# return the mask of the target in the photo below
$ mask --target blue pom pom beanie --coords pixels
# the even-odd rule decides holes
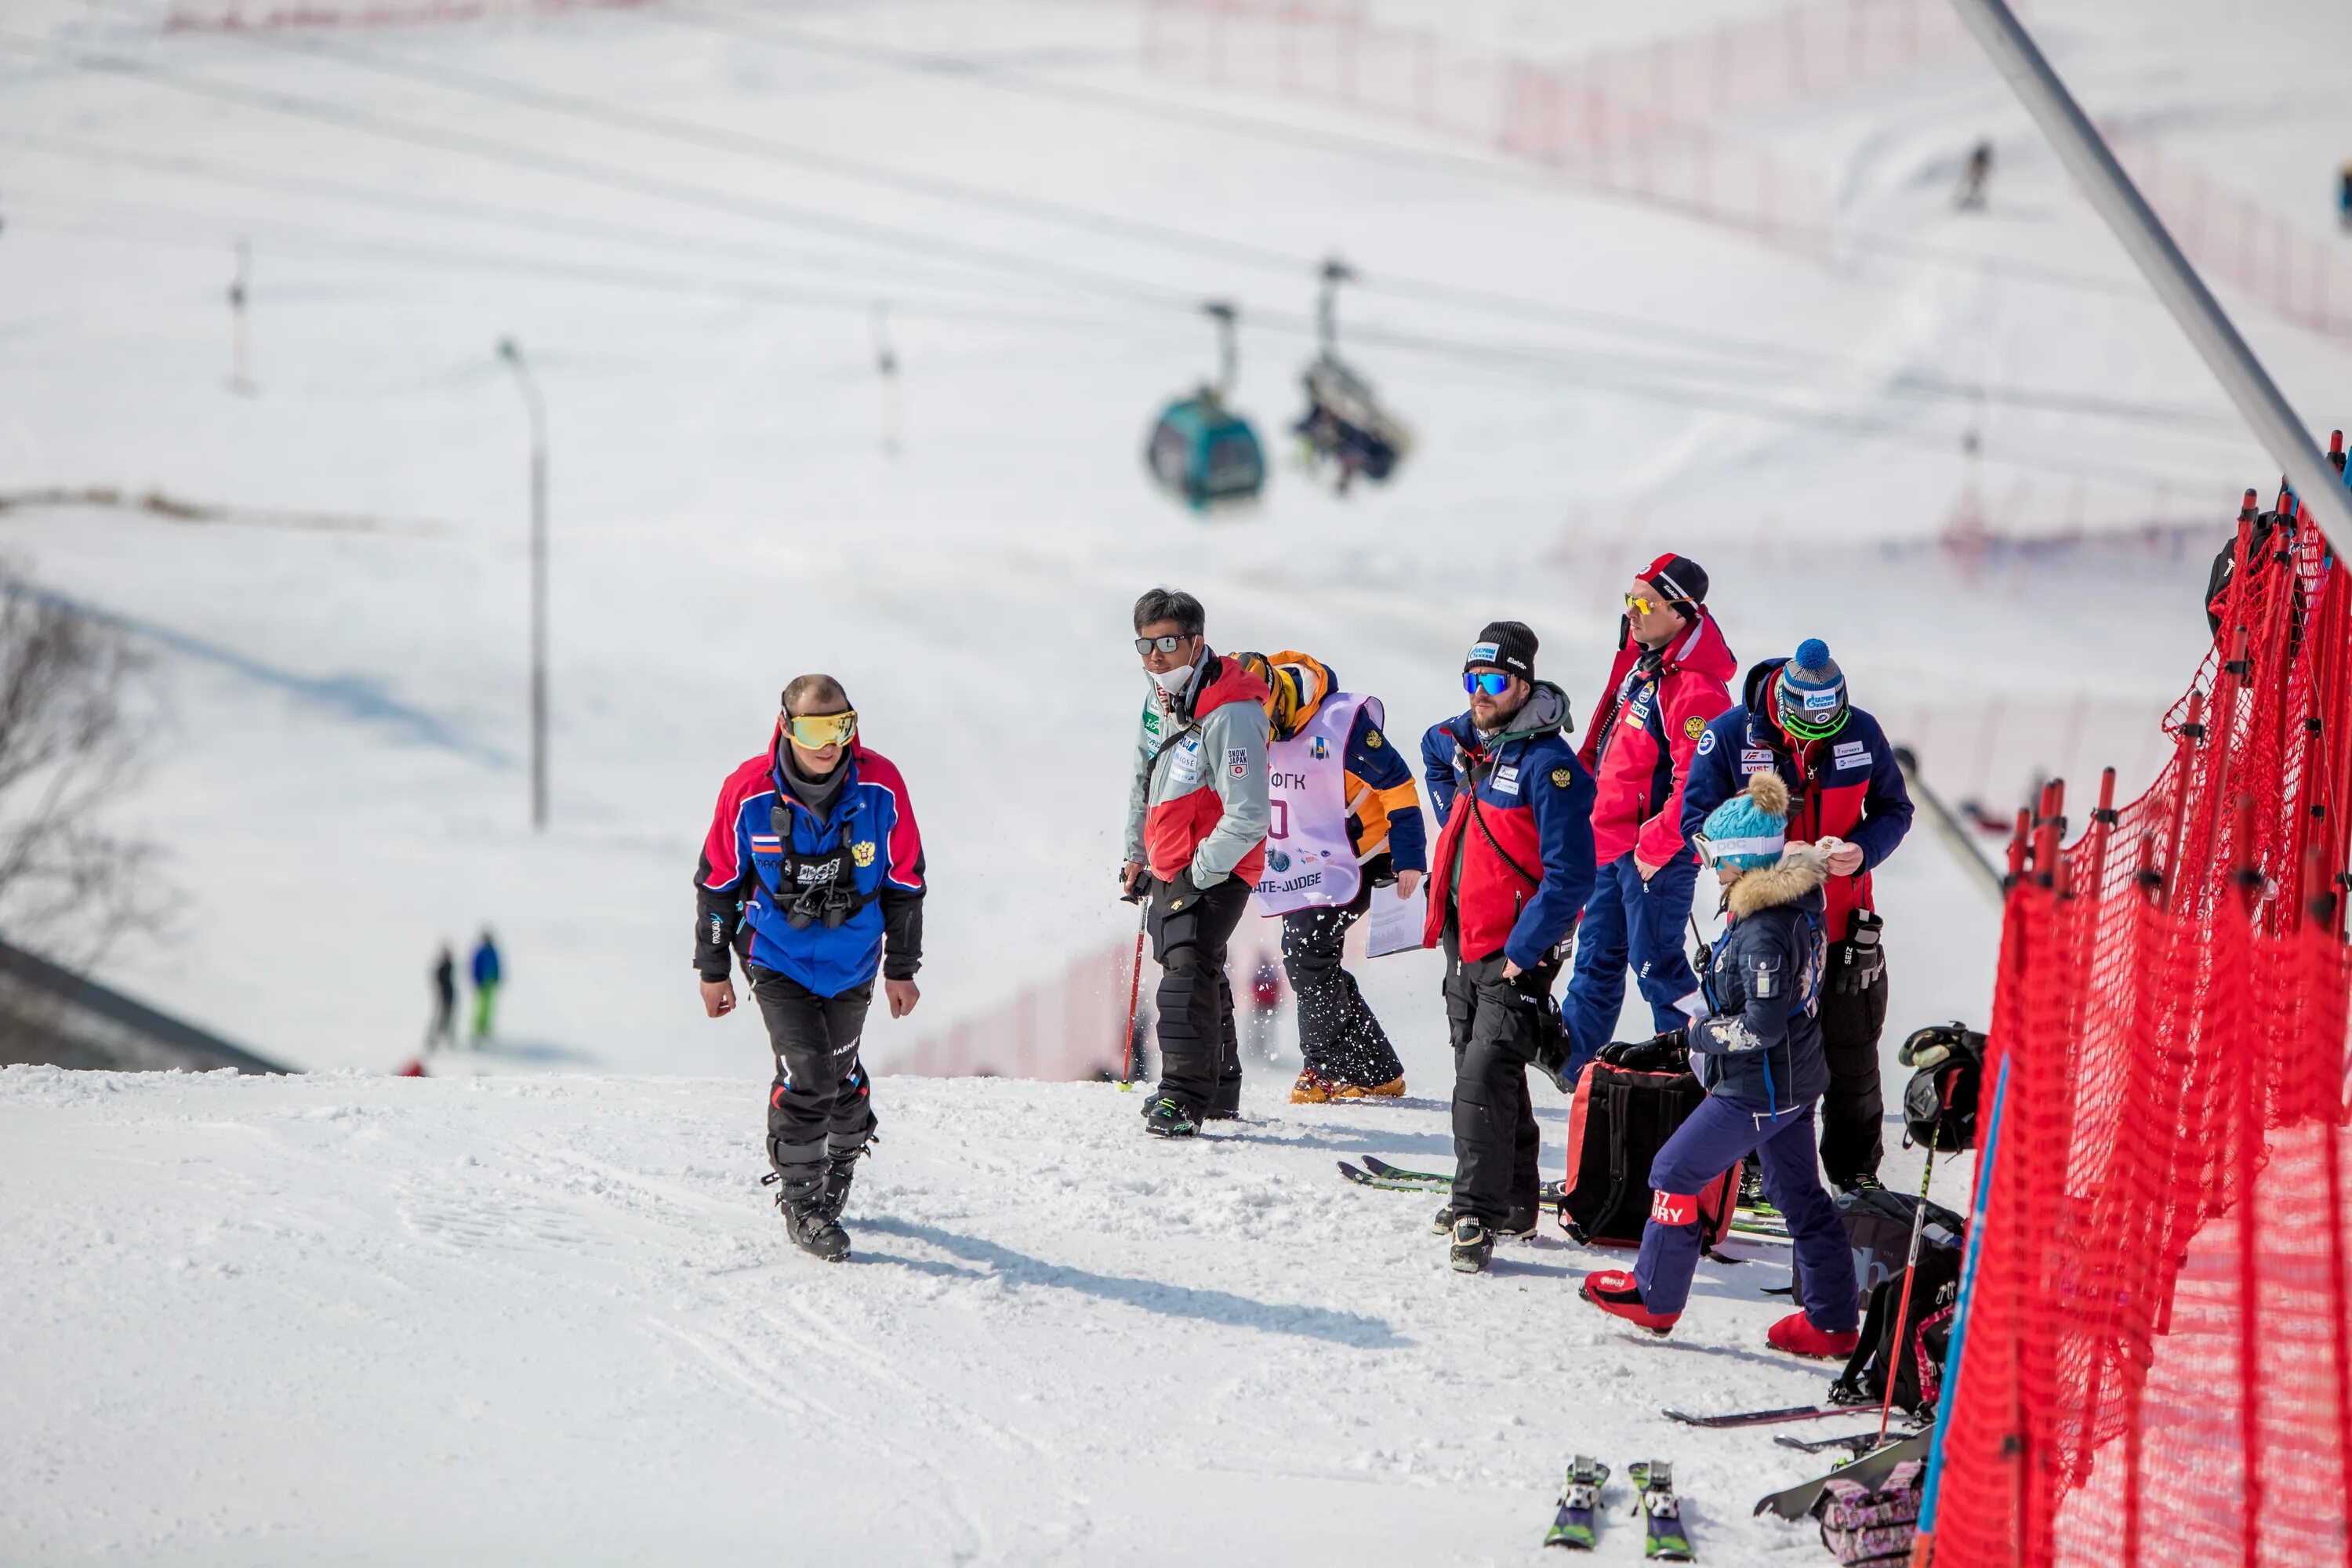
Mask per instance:
[[[1841,728],[1847,710],[1846,679],[1823,640],[1809,637],[1799,646],[1793,657],[1783,664],[1775,683],[1774,693],[1778,717],[1784,731],[1801,739],[1820,739]]]

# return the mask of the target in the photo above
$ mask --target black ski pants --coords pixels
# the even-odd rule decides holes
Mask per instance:
[[[1347,931],[1368,911],[1374,889],[1368,879],[1349,905],[1297,910],[1283,916],[1282,951],[1285,972],[1295,994],[1301,1051],[1306,1067],[1339,1082],[1370,1089],[1402,1076],[1402,1067],[1383,1029],[1362,996],[1355,977],[1342,965]]]
[[[1539,1131],[1533,1112],[1526,1069],[1553,1028],[1551,992],[1561,969],[1556,958],[1511,978],[1505,978],[1503,952],[1468,963],[1461,959],[1457,931],[1449,919],[1443,941],[1446,962],[1444,993],[1456,1069],[1452,1111],[1457,1162],[1451,1203],[1457,1212],[1474,1215],[1491,1229],[1510,1221],[1525,1224],[1537,1211],[1539,1198]]]
[[[1194,889],[1187,878],[1175,883],[1153,879],[1147,924],[1155,960],[1164,967],[1157,995],[1161,1076],[1157,1095],[1176,1100],[1195,1121],[1213,1114],[1231,1115],[1238,1107],[1241,1074],[1234,997],[1226,966],[1230,941],[1247,906],[1251,885],[1231,875],[1207,889]]]
[[[830,1156],[863,1147],[876,1129],[868,1079],[859,1056],[862,1027],[874,993],[872,981],[827,997],[776,972],[752,966],[748,970],[777,1061],[768,1115],[768,1150],[773,1168],[787,1184],[823,1180]]]
[[[1832,1184],[1843,1189],[1863,1174],[1874,1176],[1883,1154],[1883,1100],[1879,1047],[1888,1006],[1888,983],[1882,958],[1874,981],[1861,991],[1840,991],[1838,978],[1845,967],[1848,943],[1838,941],[1828,947],[1817,1011],[1831,1083],[1822,1103],[1823,1124],[1821,1149],[1823,1168]]]

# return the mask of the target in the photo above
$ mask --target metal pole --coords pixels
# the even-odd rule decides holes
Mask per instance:
[[[2024,105],[2095,208],[2112,230],[2315,518],[2339,558],[2352,549],[2352,499],[2293,410],[2003,0],[1950,0],[1955,10]]]
[[[511,338],[499,342],[499,354],[513,372],[527,405],[531,429],[530,481],[530,657],[531,806],[534,830],[544,831],[548,816],[547,730],[548,726],[548,548],[546,419],[544,403],[520,349]]]

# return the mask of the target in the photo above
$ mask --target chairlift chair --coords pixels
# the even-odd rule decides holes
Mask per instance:
[[[1144,448],[1145,464],[1156,483],[1197,511],[1236,506],[1256,499],[1265,479],[1263,449],[1251,424],[1227,405],[1236,367],[1235,308],[1227,301],[1210,301],[1202,309],[1218,326],[1220,353],[1218,380],[1166,405],[1155,423]]]
[[[1357,277],[1345,263],[1333,257],[1321,267],[1318,310],[1318,353],[1300,373],[1308,401],[1307,410],[1292,426],[1302,461],[1311,468],[1332,468],[1336,491],[1345,494],[1359,475],[1376,482],[1385,482],[1413,446],[1411,429],[1382,407],[1370,381],[1339,356],[1335,302],[1339,285]]]

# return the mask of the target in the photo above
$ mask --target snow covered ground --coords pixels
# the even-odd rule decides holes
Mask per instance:
[[[1727,1410],[1816,1398],[1828,1373],[1765,1349],[1786,1252],[1741,1243],[1739,1265],[1706,1264],[1682,1329],[1662,1344],[1572,1300],[1574,1280],[1624,1256],[1578,1249],[1555,1230],[1504,1249],[1487,1278],[1454,1275],[1426,1222],[1436,1199],[1348,1186],[1333,1161],[1360,1153],[1443,1168],[1452,1157],[1444,1101],[1293,1109],[1253,1089],[1243,1122],[1181,1146],[1139,1138],[1133,1098],[1105,1085],[891,1079],[879,1095],[885,1141],[852,1201],[853,1260],[829,1268],[791,1251],[756,1185],[761,1088],[740,1080],[580,1076],[410,1080],[344,1073],[271,1079],[0,1069],[0,1315],[11,1350],[0,1411],[0,1559],[28,1563],[1308,1563],[1402,1564],[1533,1563],[1568,1455],[1674,1458],[1702,1562],[1819,1562],[1813,1531],[1748,1517],[1755,1497],[1819,1468],[1760,1432],[1700,1433],[1662,1422],[1662,1404]],[[1638,1529],[1620,1484],[1599,1558],[1636,1561]],[[1555,1151],[1565,1109],[1548,1098],[1541,1111]],[[1965,1193],[1965,1161],[1937,1190]]]

